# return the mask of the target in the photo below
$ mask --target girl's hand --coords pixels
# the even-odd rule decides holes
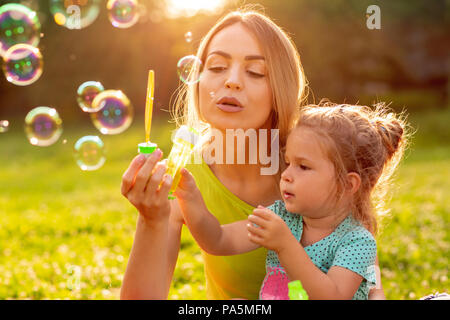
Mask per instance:
[[[190,172],[186,168],[182,168],[180,172],[181,176],[179,184],[175,192],[177,199],[182,202],[193,202],[198,201],[202,199],[201,193],[196,184],[195,180]]]
[[[253,243],[258,244],[266,248],[274,251],[278,253],[288,246],[293,240],[297,242],[295,238],[286,224],[280,217],[270,210],[259,205],[248,218],[251,223],[247,224],[248,234],[249,238]],[[256,224],[258,226],[254,226],[252,223]]]
[[[150,225],[157,223],[169,218],[170,210],[170,205],[168,199],[168,193],[172,183],[172,179],[169,175],[165,175],[166,169],[165,161],[157,163],[162,156],[162,152],[159,148],[147,158],[143,155],[139,155],[135,157],[126,171],[122,178],[121,192],[137,209],[146,222]]]
[[[193,223],[197,222],[205,217],[205,213],[209,213],[207,209],[200,191],[197,186],[195,180],[188,170],[184,168],[182,168],[180,173],[181,175],[180,181],[177,188],[175,192],[175,196],[176,196],[181,209],[182,214],[185,220],[185,223],[189,226]]]

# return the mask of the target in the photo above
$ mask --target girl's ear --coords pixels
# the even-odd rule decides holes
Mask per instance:
[[[358,190],[361,184],[361,178],[359,174],[354,172],[351,172],[347,174],[347,190],[351,195],[355,194]]]

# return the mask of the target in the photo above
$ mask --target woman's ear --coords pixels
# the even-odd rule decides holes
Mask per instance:
[[[351,172],[347,174],[347,191],[352,195],[356,193],[359,189],[361,184],[361,178],[359,174],[354,172]]]

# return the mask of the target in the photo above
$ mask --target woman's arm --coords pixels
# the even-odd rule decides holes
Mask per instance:
[[[121,299],[167,299],[169,289],[178,253],[180,241],[181,229],[182,224],[175,224],[172,222],[163,222],[158,225],[147,225],[141,216],[139,216],[134,240],[123,281],[120,296]]]
[[[209,254],[225,256],[239,254],[251,251],[259,247],[259,246],[251,242],[248,238],[246,227],[248,220],[244,220],[221,226],[219,221],[209,212],[191,174],[184,168],[181,173],[181,178],[179,186],[176,193],[185,222],[199,246]]]
[[[134,159],[122,178],[122,194],[139,210],[135,236],[126,271],[124,276],[120,295],[121,299],[167,299],[171,279],[178,254],[182,223],[182,218],[177,218],[176,211],[167,199],[168,191],[171,184],[170,179],[163,179],[166,169],[163,163],[156,164],[162,154],[155,151],[153,155],[147,159],[139,156]],[[164,181],[159,189],[160,181]]]

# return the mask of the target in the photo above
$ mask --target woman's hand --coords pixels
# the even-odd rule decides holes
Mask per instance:
[[[162,151],[158,149],[147,158],[143,155],[139,155],[135,157],[122,177],[121,193],[135,206],[148,225],[153,225],[166,219],[168,220],[170,213],[170,204],[168,199],[168,195],[172,182],[171,176],[165,174],[167,168],[164,161],[158,162],[162,156]]]

